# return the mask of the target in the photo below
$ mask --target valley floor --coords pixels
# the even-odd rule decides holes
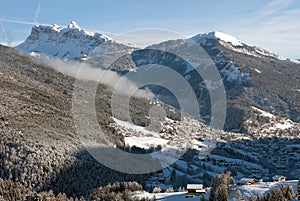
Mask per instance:
[[[236,191],[239,190],[244,198],[250,200],[248,199],[252,196],[262,195],[267,196],[268,193],[271,187],[278,188],[282,185],[286,186],[287,185],[291,185],[293,188],[294,192],[297,192],[297,188],[298,180],[287,180],[289,181],[279,182],[264,182],[251,185],[235,185],[232,190],[230,194],[230,199],[228,200],[235,200],[236,195]],[[185,200],[190,201],[199,201],[201,197],[197,196],[187,198],[184,196],[188,193],[186,191],[184,192],[160,193],[151,193],[145,192],[132,196],[135,198],[147,198],[151,199],[154,197],[159,201],[181,201]],[[208,187],[207,193],[206,191],[205,197],[208,201],[210,191]]]

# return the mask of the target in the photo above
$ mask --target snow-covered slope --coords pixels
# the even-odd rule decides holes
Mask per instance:
[[[222,41],[230,43],[235,46],[241,46],[245,43],[243,43],[235,37],[221,32],[215,31],[207,33],[197,35],[191,38],[193,40],[198,41],[196,42],[201,42],[201,44],[206,44],[208,39],[218,39]]]
[[[51,26],[46,26],[38,25],[33,27],[30,36],[21,44],[16,47],[18,49],[25,52],[29,53],[33,52],[38,53],[43,53],[51,56],[55,56],[65,60],[77,60],[88,55],[98,46],[102,43],[111,39],[106,35],[90,31],[85,30],[80,28],[76,22],[72,21],[67,28],[60,27],[54,24]]]
[[[287,59],[282,56],[278,54],[262,48],[254,46],[252,46],[242,41],[241,41],[235,37],[228,34],[217,31],[212,31],[214,32],[203,33],[205,34],[199,34],[190,38],[198,43],[203,46],[213,46],[217,43],[216,42],[222,45],[230,48],[235,51],[244,53],[250,55],[259,57],[264,56],[275,58],[281,60],[286,60],[297,63],[299,62],[297,60],[293,60]]]
[[[294,192],[297,192],[297,186],[298,180],[287,180],[289,181],[279,182],[265,182],[259,183],[252,185],[246,185],[238,186],[231,192],[230,197],[232,200],[236,200],[234,199],[236,196],[236,192],[238,189],[241,193],[243,197],[243,198],[250,199],[251,196],[256,197],[259,195],[267,196],[269,191],[270,191],[270,188],[280,188],[282,185],[285,186],[289,185],[292,186]]]
[[[278,188],[282,185],[286,186],[287,185],[291,185],[293,189],[294,192],[297,192],[297,186],[298,180],[288,180],[290,181],[280,182],[264,182],[252,185],[248,185],[234,186],[233,191],[231,191],[229,200],[231,201],[238,200],[237,198],[236,200],[236,191],[239,190],[244,198],[248,200],[249,200],[251,196],[256,197],[259,195],[267,196],[268,192],[269,192],[271,187]],[[185,198],[186,193],[188,192],[183,192],[161,193],[153,193],[141,192],[143,193],[136,194],[132,197],[135,198],[146,198],[151,199],[154,197],[159,200],[162,201],[183,201],[181,200],[196,201],[201,200],[201,196],[195,196],[191,198]],[[205,195],[205,198],[208,199],[210,191],[208,190]]]

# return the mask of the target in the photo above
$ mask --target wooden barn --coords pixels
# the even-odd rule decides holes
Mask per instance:
[[[203,185],[204,184],[187,184],[187,188],[186,188],[188,192],[188,194],[205,194],[206,191]]]
[[[257,180],[254,178],[243,178],[239,180],[237,184],[240,185],[251,185],[257,183]]]

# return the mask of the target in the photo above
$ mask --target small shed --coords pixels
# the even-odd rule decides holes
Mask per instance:
[[[237,184],[240,185],[251,185],[257,183],[257,180],[254,178],[243,178],[239,180]]]
[[[282,182],[286,180],[286,177],[281,175],[276,175],[272,177],[272,178],[274,182]]]
[[[204,188],[203,184],[187,184],[187,188],[186,188],[188,192],[188,194],[205,194],[206,190]]]

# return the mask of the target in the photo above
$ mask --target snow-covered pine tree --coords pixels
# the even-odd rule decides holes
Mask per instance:
[[[280,189],[281,190],[284,197],[288,200],[293,200],[295,196],[294,193],[293,189],[291,185],[286,185],[288,186],[281,186]]]
[[[296,196],[298,199],[299,201],[300,197],[300,178],[299,178],[297,187],[297,191]]]
[[[240,200],[243,199],[242,195],[239,189],[238,191],[237,189],[236,194],[236,198]]]
[[[219,186],[216,193],[216,197],[215,201],[228,201],[228,196],[229,194],[225,185],[223,184]]]
[[[258,196],[257,194],[257,198],[256,201],[265,201],[265,197],[261,194],[259,194]]]
[[[209,200],[212,201],[228,200],[229,195],[231,188],[230,190],[230,185],[234,184],[234,180],[231,176],[231,174],[232,173],[228,172],[224,174],[218,174],[212,179],[211,184],[211,188]]]
[[[257,201],[257,197],[251,195],[250,199],[248,200],[251,201]]]
[[[281,189],[272,187],[271,188],[269,192],[267,197],[267,201],[276,201],[274,200],[282,201],[287,200],[284,197],[283,193],[282,193]]]

